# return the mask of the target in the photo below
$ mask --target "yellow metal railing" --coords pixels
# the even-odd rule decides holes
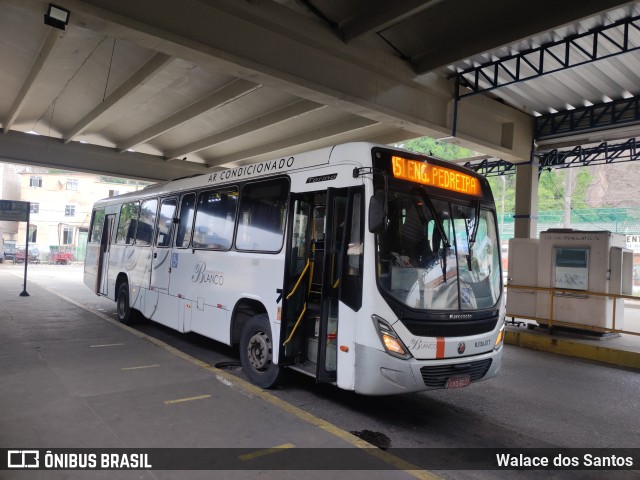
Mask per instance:
[[[569,327],[595,331],[603,333],[619,333],[640,336],[640,332],[616,329],[616,317],[617,299],[640,300],[640,296],[595,292],[549,287],[539,287],[516,285],[504,285],[509,290],[545,291],[549,293],[550,297],[549,318],[544,318],[514,314],[507,312],[505,316],[516,318],[532,320],[546,324],[550,328],[554,325],[568,326]],[[612,323],[612,328],[601,327],[557,320],[553,320],[554,300],[557,294],[563,294],[569,296],[578,296],[582,297],[595,296],[613,298]]]

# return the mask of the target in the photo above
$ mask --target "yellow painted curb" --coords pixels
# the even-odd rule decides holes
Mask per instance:
[[[580,342],[569,339],[552,337],[553,336],[516,331],[507,331],[505,337],[505,343],[534,350],[547,352],[614,365],[637,369],[640,369],[640,353]]]

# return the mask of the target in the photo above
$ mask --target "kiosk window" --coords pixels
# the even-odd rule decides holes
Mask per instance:
[[[589,248],[555,248],[555,287],[580,290],[588,290],[588,266]]]

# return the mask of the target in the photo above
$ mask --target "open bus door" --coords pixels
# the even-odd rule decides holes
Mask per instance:
[[[318,352],[316,370],[316,381],[321,382],[335,382],[337,375],[337,353],[338,311],[339,298],[344,242],[347,220],[348,189],[344,188],[340,189],[329,188],[327,193],[325,231],[325,246],[323,267],[320,318],[318,332]]]
[[[338,300],[341,260],[348,189],[329,189],[325,191],[292,196],[291,233],[289,237],[282,314],[282,345],[280,363],[314,376],[318,382],[332,382],[336,380]]]
[[[115,219],[115,214],[105,215],[98,259],[98,263],[96,285],[96,293],[103,295],[108,295],[108,285],[107,281],[110,251],[112,235]]]

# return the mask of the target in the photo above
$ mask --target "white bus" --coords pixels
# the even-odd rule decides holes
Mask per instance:
[[[438,388],[457,388],[494,376],[500,369],[504,323],[500,253],[494,201],[485,178],[465,168],[408,151],[366,143],[351,143],[164,183],[140,191],[98,201],[94,206],[84,274],[85,285],[116,302],[119,319],[125,324],[138,314],[182,332],[195,332],[228,345],[238,345],[245,375],[262,388],[275,386],[284,367],[296,370],[344,389],[371,395],[403,393]]]

